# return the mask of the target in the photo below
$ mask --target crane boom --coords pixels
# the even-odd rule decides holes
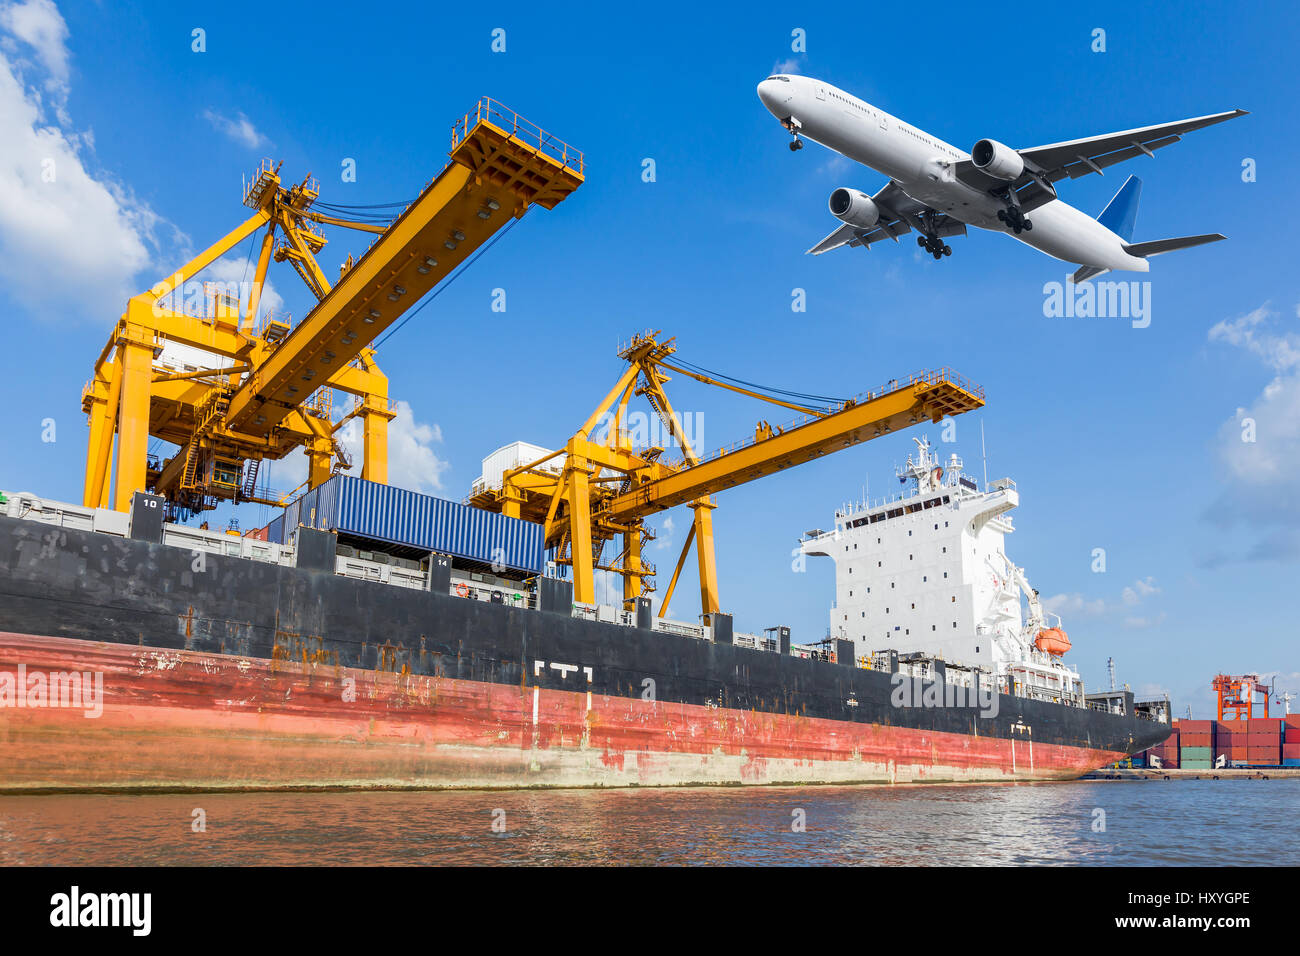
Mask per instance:
[[[792,429],[721,452],[710,459],[650,481],[610,500],[601,516],[618,522],[670,508],[811,460],[923,420],[935,421],[982,406],[982,391],[961,381],[951,370],[941,369],[914,376],[897,388],[803,423]]]
[[[570,151],[557,158],[518,137],[520,118],[481,107],[477,123],[455,128],[450,162],[322,299],[265,362],[248,376],[231,398],[227,426],[256,435],[267,435],[290,411],[302,403],[332,371],[348,363],[498,231],[505,216],[521,217],[533,203],[551,209],[582,183],[581,155]]]

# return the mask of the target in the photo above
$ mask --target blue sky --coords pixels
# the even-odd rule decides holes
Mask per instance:
[[[788,4],[745,4],[743,14],[664,4],[578,13],[438,10],[416,3],[375,11],[352,4],[59,4],[0,4],[0,297],[4,318],[0,487],[80,500],[85,432],[78,394],[128,292],[144,288],[242,220],[241,181],[265,155],[283,161],[287,178],[315,173],[327,201],[358,204],[410,199],[444,164],[451,124],[483,95],[494,96],[586,153],[588,181],[555,211],[536,210],[379,352],[394,397],[409,404],[401,461],[405,483],[459,499],[489,451],[516,438],[554,446],[574,431],[619,373],[616,344],[647,327],[677,335],[682,358],[756,382],[843,396],[917,369],[948,365],[986,387],[988,407],[958,420],[956,449],[978,473],[983,421],[991,476],[1015,477],[1023,498],[1008,551],[1063,616],[1085,681],[1102,687],[1108,655],[1135,690],[1163,689],[1204,717],[1215,672],[1283,673],[1282,685],[1300,692],[1292,595],[1300,552],[1300,338],[1287,228],[1298,210],[1290,169],[1300,144],[1291,67],[1299,31],[1289,4],[1201,4],[1195,10],[1113,3],[1018,18],[1012,62],[982,7],[930,8],[923,30],[903,6],[796,14]],[[1222,231],[1230,241],[1152,261],[1152,325],[1136,330],[1124,319],[1046,319],[1043,283],[1063,280],[1070,268],[1004,237],[981,233],[957,240],[944,262],[922,258],[911,242],[808,258],[802,252],[834,227],[825,200],[840,185],[875,191],[884,179],[813,144],[795,155],[754,89],[776,66],[821,77],[964,149],[983,136],[1024,147],[1241,107],[1253,115],[1197,134],[1151,158],[1060,186],[1063,199],[1096,215],[1130,171],[1145,179],[1136,239]],[[823,636],[834,585],[829,562],[792,573],[790,551],[802,530],[829,525],[834,507],[870,488],[884,494],[913,444],[898,434],[724,494],[715,515],[722,600],[744,631],[787,622],[802,639]],[[756,420],[783,417],[740,397],[675,380],[677,407],[704,415],[705,443],[716,447],[750,435]],[[271,276],[284,309],[304,315],[307,293],[286,265]],[[681,512],[653,557],[668,577],[689,513]],[[336,228],[322,257],[328,271],[365,244]],[[673,601],[678,617],[694,616],[693,574]],[[1257,442],[1240,441],[1242,416],[1256,419]],[[506,289],[507,313],[491,312],[492,289]],[[357,182],[340,181],[343,159],[356,160]],[[1106,549],[1106,573],[1091,571],[1093,548]],[[806,290],[807,312],[791,312],[793,289]],[[57,421],[57,441],[41,442],[43,419]],[[505,29],[506,52],[491,52],[492,29]],[[53,157],[60,175],[42,183],[41,162]],[[1095,28],[1106,30],[1106,52],[1091,51]],[[804,30],[807,52],[792,51],[792,30]],[[192,51],[193,29],[205,30],[206,52]],[[1255,160],[1258,181],[1243,182],[1244,159]],[[644,159],[655,160],[655,182],[642,181]]]

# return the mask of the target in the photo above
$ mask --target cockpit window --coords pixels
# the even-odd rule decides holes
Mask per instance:
[[[776,80],[784,82],[790,82],[789,77],[780,75],[773,75],[766,78],[769,80]]]

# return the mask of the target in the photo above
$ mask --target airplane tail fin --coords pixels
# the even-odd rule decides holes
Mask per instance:
[[[1138,176],[1130,175],[1096,220],[1116,234],[1126,243],[1131,242],[1137,218],[1138,204],[1142,183]]]
[[[1125,252],[1132,256],[1144,258],[1225,239],[1224,235],[1212,234],[1173,238],[1136,243],[1131,242],[1137,218],[1138,203],[1142,184],[1139,178],[1131,175],[1097,218],[1098,222],[1120,237]],[[1073,276],[1073,282],[1078,283],[1106,273],[1110,269],[1085,265],[1080,267]]]

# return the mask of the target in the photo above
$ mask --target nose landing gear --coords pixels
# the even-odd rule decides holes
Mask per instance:
[[[793,138],[789,145],[789,149],[793,152],[797,151],[803,148],[803,142],[799,137],[797,132],[793,134]]]

